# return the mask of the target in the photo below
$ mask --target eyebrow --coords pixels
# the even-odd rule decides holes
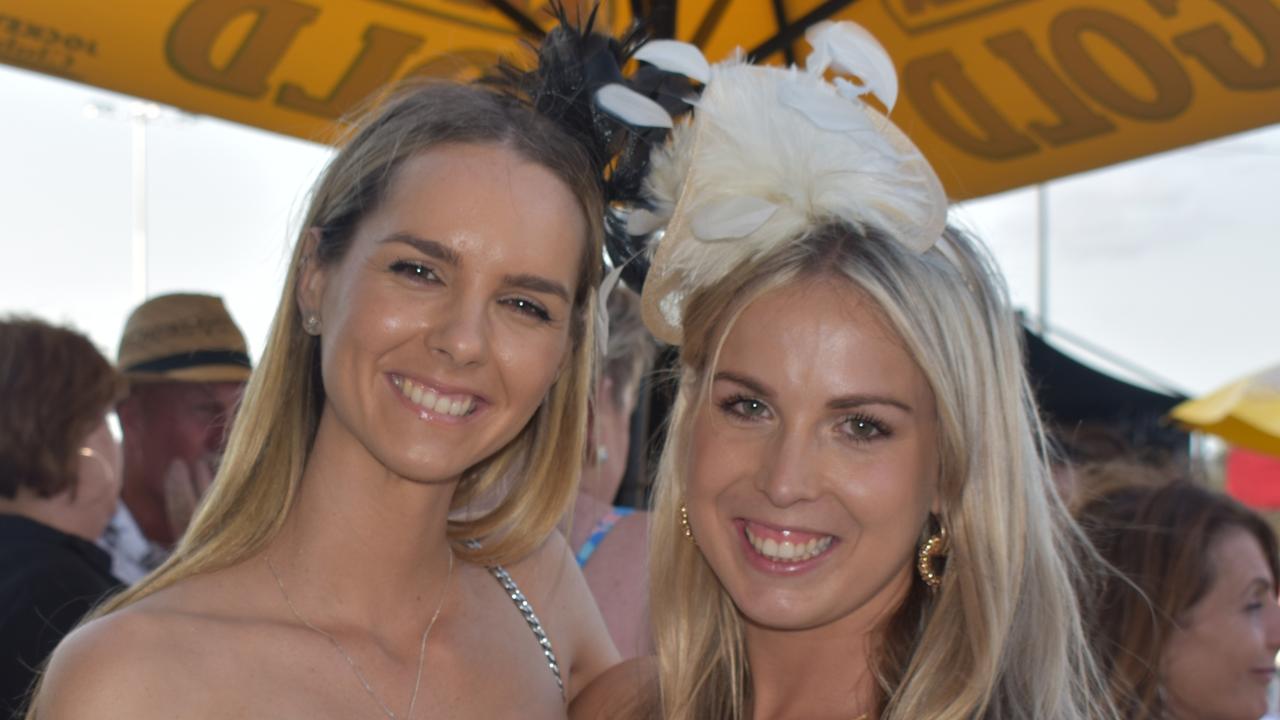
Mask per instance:
[[[1249,582],[1244,593],[1250,595],[1259,590],[1270,593],[1273,586],[1272,582],[1267,578],[1259,576]]]
[[[423,254],[454,267],[461,265],[461,257],[456,251],[440,242],[423,238],[404,232],[396,232],[382,240],[383,244],[399,243],[413,247]]]
[[[713,381],[729,381],[744,386],[752,392],[762,396],[768,397],[773,395],[772,391],[763,384],[745,376],[735,373],[727,371],[719,371],[713,376]]]
[[[853,394],[833,399],[827,403],[828,408],[835,410],[845,410],[870,405],[887,405],[896,407],[908,413],[912,413],[912,407],[892,397],[870,394]],[[772,391],[765,385],[751,378],[729,371],[719,371],[714,376],[713,381],[725,380],[744,386],[752,392],[765,397],[773,396]]]
[[[540,276],[530,274],[504,275],[504,284],[513,287],[527,290],[532,292],[548,294],[558,297],[566,303],[571,303],[569,292],[563,284]]]
[[[383,239],[382,244],[400,243],[410,246],[426,255],[456,268],[461,265],[461,257],[456,251],[440,242],[423,238],[404,232],[397,232]],[[505,285],[534,292],[548,294],[558,297],[567,303],[571,302],[570,294],[567,288],[561,283],[533,274],[504,275],[503,281]]]

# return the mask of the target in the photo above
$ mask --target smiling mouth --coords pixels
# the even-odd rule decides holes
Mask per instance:
[[[391,380],[403,397],[424,410],[440,415],[448,415],[454,417],[463,417],[473,413],[477,405],[477,398],[470,394],[444,394],[402,376],[392,375]]]
[[[789,564],[799,564],[816,558],[827,552],[835,540],[834,536],[811,533],[793,530],[778,530],[747,521],[741,524],[746,540],[758,555],[772,563]]]

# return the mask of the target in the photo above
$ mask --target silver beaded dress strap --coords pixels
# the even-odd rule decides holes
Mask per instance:
[[[565,690],[559,664],[548,637],[531,605],[510,574],[501,565],[487,566],[488,570],[501,585],[524,619],[539,644],[563,699],[565,698]],[[481,545],[475,540],[469,540],[464,543],[473,550]]]

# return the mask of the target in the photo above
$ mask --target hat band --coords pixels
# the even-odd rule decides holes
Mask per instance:
[[[244,352],[228,350],[223,351],[201,350],[172,355],[136,364],[125,368],[126,373],[159,373],[208,365],[232,365],[251,369],[250,357]]]

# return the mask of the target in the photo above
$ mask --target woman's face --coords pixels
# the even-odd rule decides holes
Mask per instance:
[[[572,305],[588,230],[580,205],[567,186],[548,170],[499,145],[445,145],[428,150],[406,161],[397,172],[381,205],[363,219],[342,262],[305,271],[300,291],[302,312],[317,312],[321,321],[321,355],[326,407],[341,436],[352,440],[392,473],[419,481],[449,481],[512,441],[533,415],[570,355]]]
[[[1161,680],[1172,717],[1202,720],[1256,720],[1267,712],[1267,687],[1275,672],[1275,656],[1280,647],[1280,606],[1273,591],[1273,578],[1260,544],[1252,534],[1237,526],[1222,533],[1211,543],[1208,554],[1214,579],[1205,596],[1193,607],[1171,635],[1161,665]]]
[[[755,626],[785,631],[836,625],[867,631],[896,607],[910,584],[918,539],[937,494],[936,415],[932,393],[920,370],[895,333],[886,326],[874,301],[847,282],[826,278],[800,281],[760,296],[741,313],[725,340],[711,383],[708,401],[696,411],[687,494],[689,521],[699,548],[740,611]]]

